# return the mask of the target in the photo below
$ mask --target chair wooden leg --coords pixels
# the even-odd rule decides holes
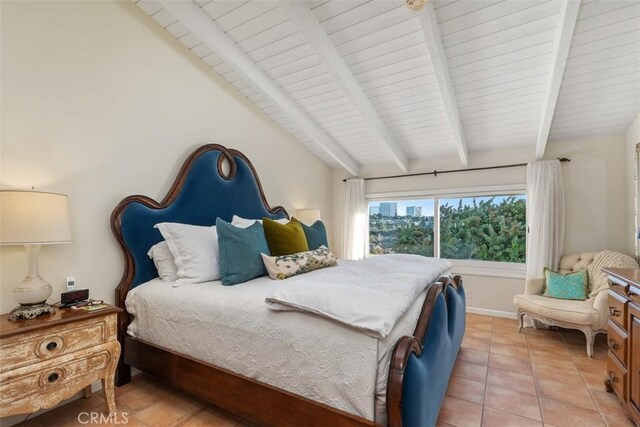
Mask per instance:
[[[593,352],[595,337],[597,333],[595,331],[591,330],[586,330],[582,332],[584,332],[586,339],[587,354],[589,358],[593,358]]]
[[[523,312],[518,311],[517,315],[518,319],[518,323],[517,330],[518,332],[522,332],[523,330],[524,319],[525,313]]]

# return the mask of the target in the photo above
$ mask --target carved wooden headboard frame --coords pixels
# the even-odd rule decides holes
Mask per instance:
[[[128,196],[121,201],[112,212],[110,221],[112,231],[122,251],[125,263],[122,277],[115,291],[115,304],[124,309],[119,318],[118,335],[121,345],[130,321],[130,315],[126,312],[125,301],[128,293],[132,287],[136,272],[136,267],[134,257],[124,238],[122,224],[122,218],[125,211],[131,204],[140,204],[153,210],[161,210],[169,207],[174,203],[181,193],[189,175],[196,161],[203,155],[212,151],[219,151],[220,155],[217,162],[217,174],[226,181],[232,181],[238,170],[237,158],[241,160],[249,167],[255,181],[265,211],[274,216],[289,217],[286,211],[281,205],[271,208],[267,201],[258,175],[254,167],[248,158],[238,150],[230,149],[218,144],[208,144],[200,147],[190,154],[182,166],[173,184],[165,197],[159,202],[149,197],[141,195]],[[129,378],[117,378],[117,383],[127,382]],[[119,377],[128,369],[119,369]],[[215,224],[215,218],[211,218],[211,225]],[[228,169],[225,173],[225,161]]]

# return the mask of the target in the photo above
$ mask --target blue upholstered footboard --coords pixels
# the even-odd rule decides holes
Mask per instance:
[[[422,342],[415,337],[404,337],[398,344],[394,360],[396,372],[402,379],[399,405],[401,409],[401,425],[407,427],[424,427],[435,426],[448,384],[449,379],[462,341],[465,329],[465,294],[461,279],[457,276],[452,283],[448,283],[431,296],[435,300]],[[390,417],[389,421],[392,426],[400,423],[399,417]],[[405,360],[400,361],[398,356]]]

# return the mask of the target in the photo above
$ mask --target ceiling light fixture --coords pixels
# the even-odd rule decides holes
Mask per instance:
[[[428,0],[405,0],[405,4],[408,9],[414,12],[417,12],[421,10],[426,4]]]

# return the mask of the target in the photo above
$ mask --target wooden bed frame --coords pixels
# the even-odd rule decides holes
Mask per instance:
[[[126,208],[136,203],[155,210],[161,210],[171,206],[179,196],[194,164],[203,153],[218,152],[217,173],[227,181],[232,181],[236,173],[236,163],[239,159],[247,164],[254,176],[263,205],[269,213],[288,216],[283,207],[270,208],[264,195],[259,179],[251,162],[241,152],[215,144],[209,144],[201,147],[192,153],[185,162],[169,192],[161,202],[139,195],[127,197],[115,208],[111,216],[111,228],[123,252],[125,264],[122,278],[115,291],[116,305],[124,309],[119,315],[118,336],[122,349],[115,382],[119,387],[131,381],[131,367],[135,367],[152,375],[164,382],[206,403],[214,405],[259,425],[356,426],[373,426],[374,422],[227,370],[132,337],[126,333],[132,318],[126,310],[125,302],[128,292],[134,285],[136,266],[132,253],[123,235],[122,218]],[[442,357],[454,358],[443,363],[447,382],[464,332],[464,317],[461,325],[457,325],[456,340],[446,347],[438,337],[429,342],[429,334],[444,336],[444,330],[453,331],[450,311],[464,310],[464,291],[461,278],[444,276],[429,287],[413,336],[403,336],[395,346],[390,368],[387,392],[387,414],[390,427],[421,423],[426,415],[408,415],[404,404],[407,366],[422,357],[426,342],[429,351],[442,353]],[[440,384],[423,384],[427,394],[436,400],[438,411],[447,387]],[[427,424],[434,422],[438,415],[430,413]],[[223,164],[226,159],[229,171],[225,174]],[[433,314],[437,304],[440,314]],[[432,321],[437,315],[438,321]]]

